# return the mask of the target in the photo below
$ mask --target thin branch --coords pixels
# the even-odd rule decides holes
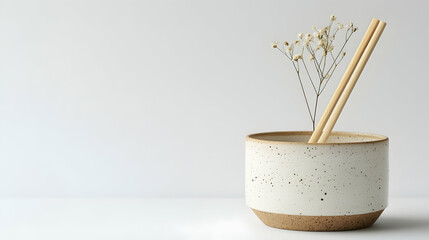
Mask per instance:
[[[353,33],[350,34],[350,35],[346,40],[339,51],[334,61],[335,62],[338,58],[342,52],[345,46],[349,40]],[[327,72],[329,73],[331,69],[334,65],[334,63],[328,70]]]
[[[308,48],[309,51],[312,56],[313,56],[314,64],[316,68],[319,78],[319,83],[320,81],[320,80],[323,76],[321,72],[320,64],[317,61],[316,55],[315,51],[311,48],[311,44]]]
[[[321,94],[327,85],[329,81],[332,77],[333,73],[339,64],[343,60],[344,56],[342,56],[342,57],[339,61],[335,66],[330,75],[329,76],[329,77],[326,81],[324,86],[320,92],[320,94]]]
[[[294,67],[297,73],[300,84],[304,97],[307,107],[311,120],[314,121],[313,114],[312,116],[311,112],[307,98],[303,85],[299,72],[299,64],[297,61],[298,68],[296,67],[294,62],[292,61]]]
[[[286,50],[285,52],[283,48],[283,51],[277,47],[278,50],[287,57],[291,60],[292,60],[292,57],[287,55]]]
[[[317,94],[316,88],[313,82],[309,72],[305,63],[305,60],[303,59],[301,59],[302,61],[308,76],[310,80],[311,84],[312,85],[315,92]]]
[[[288,56],[284,50],[283,51],[279,48],[277,46],[277,49],[291,60],[292,62],[298,77],[300,84],[304,97],[311,120],[314,121],[313,115],[311,113],[310,107],[308,101],[303,84],[301,78],[299,71],[299,63],[297,61],[297,65],[298,67],[296,67],[293,59],[293,50],[294,48],[292,46],[292,52],[290,53],[290,57]]]

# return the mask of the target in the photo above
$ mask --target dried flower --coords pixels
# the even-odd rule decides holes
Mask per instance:
[[[319,38],[320,34],[319,32],[314,32],[313,35],[314,38]]]
[[[303,45],[306,47],[308,47],[310,43],[310,41],[309,40],[305,40],[304,42],[303,40]]]
[[[330,28],[329,27],[328,25],[327,27],[325,27],[322,31],[323,33],[328,34]]]
[[[326,44],[326,39],[320,39],[317,44],[317,46],[322,47]]]
[[[302,54],[298,54],[293,57],[293,61],[299,61],[297,60],[302,59]]]
[[[272,43],[272,48],[277,48],[278,42],[277,41],[275,42]]]
[[[310,33],[298,33],[296,41],[284,41],[279,50],[289,59],[292,61],[300,81],[301,81],[304,76],[309,78],[316,95],[315,96],[315,105],[311,107],[310,101],[307,97],[308,89],[304,86],[312,87],[309,85],[305,85],[301,84],[301,88],[304,93],[305,102],[307,106],[313,126],[313,131],[315,128],[315,116],[317,112],[317,104],[320,94],[323,92],[338,64],[343,60],[346,53],[342,51],[350,38],[358,29],[352,22],[346,26],[339,22],[337,22],[337,18],[333,15],[330,15],[330,21],[328,26],[318,28],[312,26],[313,31]],[[348,29],[344,32],[345,38],[340,50],[335,51],[338,47],[335,41],[342,41],[343,38],[338,36],[342,31],[338,31],[344,28]],[[309,71],[310,70],[306,68],[314,64],[305,65],[307,60],[316,64],[317,73]],[[271,44],[273,48],[279,48],[277,41]],[[300,75],[300,71],[306,71],[306,75]],[[319,68],[321,63],[323,64],[323,68]],[[315,77],[319,81],[313,81]],[[306,67],[301,68],[301,64]],[[339,54],[342,57],[338,58]]]

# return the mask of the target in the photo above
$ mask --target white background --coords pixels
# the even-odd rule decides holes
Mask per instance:
[[[428,179],[429,157],[428,99],[428,23],[429,1],[227,1],[82,1],[44,1],[0,1],[0,197],[242,197],[244,193],[244,138],[248,133],[283,130],[310,130],[310,123],[295,73],[289,62],[269,46],[273,40],[295,40],[297,32],[311,31],[311,26],[328,24],[330,13],[336,14],[339,20],[347,24],[351,19],[360,29],[347,47],[348,55],[323,96],[320,106],[323,110],[372,18],[376,17],[389,23],[335,128],[337,130],[379,133],[390,137],[390,196],[429,197]]]

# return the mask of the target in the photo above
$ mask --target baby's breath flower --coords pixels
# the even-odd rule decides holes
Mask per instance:
[[[316,30],[316,28],[313,24],[312,29],[312,30]]]
[[[322,31],[327,34],[329,31],[329,26],[326,26]]]
[[[330,38],[331,42],[332,41],[336,38],[335,37],[333,34]]]
[[[303,40],[303,45],[306,47],[308,47],[310,43],[310,41],[309,40],[305,40],[304,42]]]
[[[284,45],[289,46],[289,42],[285,41],[284,40]]]
[[[343,51],[342,54],[343,58],[346,54],[346,52]]]
[[[313,39],[311,34],[309,33],[307,33],[306,36],[306,41],[312,41]]]
[[[331,78],[330,77],[330,74],[326,74],[324,78],[327,79]]]
[[[314,58],[314,56],[313,55],[309,55],[308,58],[309,61],[311,62]]]
[[[335,21],[336,19],[337,18],[333,15],[330,15],[330,19],[331,21]]]
[[[331,44],[328,48],[328,52],[332,52],[334,48],[333,44],[332,46]]]
[[[292,52],[292,46],[288,46],[287,49],[288,52]]]
[[[326,41],[325,39],[320,39],[317,44],[317,46],[322,47],[325,45]]]
[[[356,32],[358,29],[356,26],[353,30],[353,32]]]
[[[295,46],[300,46],[300,40],[297,40],[294,42]]]
[[[302,59],[302,54],[298,54],[293,57],[293,61],[299,61],[297,60]]]
[[[302,33],[298,33],[297,35],[299,39],[302,39],[303,38],[303,34]]]
[[[313,35],[314,38],[319,38],[320,33],[318,32],[314,32]]]
[[[337,28],[339,29],[343,29],[344,27],[344,25],[340,23],[336,24],[338,25]]]
[[[277,48],[278,42],[277,41],[275,42],[272,43],[272,48]]]

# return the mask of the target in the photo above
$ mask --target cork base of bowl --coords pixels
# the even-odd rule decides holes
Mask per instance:
[[[268,226],[276,228],[303,231],[340,231],[355,230],[369,227],[377,220],[383,211],[383,210],[364,214],[337,216],[314,216],[292,215],[272,213],[252,209],[253,211],[262,222]]]

